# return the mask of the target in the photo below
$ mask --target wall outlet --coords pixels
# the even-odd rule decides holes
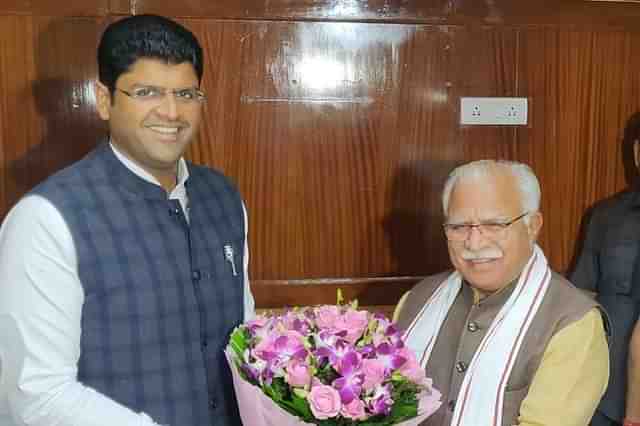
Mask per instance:
[[[528,99],[523,97],[460,97],[460,124],[465,125],[527,125],[528,111]]]

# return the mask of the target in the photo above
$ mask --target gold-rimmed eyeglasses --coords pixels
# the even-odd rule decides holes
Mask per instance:
[[[526,216],[531,212],[524,212],[524,213],[508,221],[476,223],[447,223],[443,224],[444,230],[447,240],[454,242],[460,242],[468,239],[473,229],[475,228],[486,238],[496,241],[503,240],[507,235],[508,229],[515,223]]]
[[[206,94],[201,90],[195,87],[178,89],[167,89],[162,87],[152,86],[137,86],[129,90],[124,90],[120,88],[116,88],[114,89],[137,101],[152,103],[160,102],[170,93],[178,103],[191,104],[201,103],[206,100]]]

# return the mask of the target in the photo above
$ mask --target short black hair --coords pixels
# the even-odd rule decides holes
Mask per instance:
[[[630,116],[630,117],[627,121],[624,132],[624,140],[628,143],[633,144],[634,141],[640,140],[640,112],[636,112]]]
[[[176,22],[161,16],[147,14],[128,17],[117,21],[109,25],[105,30],[99,43],[97,56],[100,82],[106,86],[113,95],[116,83],[120,75],[128,71],[133,64],[140,58],[147,58],[160,60],[170,64],[181,64],[187,62],[192,64],[200,82],[203,74],[203,56],[202,49],[198,41],[191,31]]]

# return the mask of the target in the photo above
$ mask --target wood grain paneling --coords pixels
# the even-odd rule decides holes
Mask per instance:
[[[393,305],[407,291],[416,283],[415,277],[396,277],[392,278],[348,279],[316,280],[261,280],[253,283],[253,293],[260,308],[271,308],[292,307],[300,305],[336,304],[338,288],[342,291],[343,296],[346,301],[358,300],[359,304],[363,306],[381,305]]]
[[[0,15],[53,16],[104,16],[109,13],[109,0],[67,0],[63,1],[41,0],[0,0]]]
[[[541,25],[600,26],[626,28],[630,30],[638,30],[638,19],[640,15],[640,4],[591,2],[576,0],[384,0],[358,1],[310,0],[293,1],[289,0],[220,0],[216,1],[200,0],[184,0],[180,2],[164,0],[112,0],[121,13],[154,13],[180,17],[203,17],[217,19],[242,19],[350,21],[364,22],[423,23],[439,25],[467,25],[471,24],[506,25]]]
[[[225,23],[195,27],[202,35],[215,81],[204,79],[208,93],[225,93],[206,108],[212,122],[205,125],[202,139],[211,142],[194,146],[191,156],[200,162],[217,165],[236,178],[251,211],[252,275],[261,279],[285,279],[425,274],[443,267],[440,206],[437,192],[456,153],[441,149],[440,141],[451,139],[453,117],[446,99],[445,71],[448,61],[442,31],[419,27],[326,23]],[[424,129],[430,129],[426,139]]]
[[[529,159],[540,178],[543,189],[543,210],[546,219],[541,236],[553,265],[561,270],[569,268],[579,242],[578,229],[585,210],[595,202],[622,189],[626,185],[621,146],[625,123],[633,112],[640,110],[640,61],[633,51],[640,41],[640,35],[636,33],[605,31],[574,31],[554,29],[522,30],[520,55],[521,61],[519,80],[520,92],[532,100],[532,123],[528,128],[518,130],[518,142],[527,141],[528,152],[522,153],[522,158]]]
[[[391,305],[418,278],[449,266],[441,225],[440,191],[447,174],[458,164],[480,158],[504,158],[530,163],[542,182],[544,224],[540,241],[555,269],[565,271],[571,266],[583,214],[595,202],[623,188],[626,184],[620,144],[625,121],[640,108],[640,56],[633,50],[639,43],[640,6],[561,0],[553,3],[553,13],[544,11],[550,2],[391,1],[338,3],[327,1],[204,1],[114,0],[80,3],[72,1],[56,10],[46,1],[0,3],[0,37],[0,214],[4,214],[22,194],[47,176],[84,155],[105,133],[94,111],[93,85],[96,75],[95,46],[106,21],[124,14],[152,12],[175,16],[198,34],[207,56],[203,86],[209,95],[201,135],[188,152],[192,160],[218,168],[236,181],[246,200],[250,218],[251,276],[259,307],[333,302],[338,286],[367,305]],[[518,128],[459,126],[458,108],[460,96],[524,96],[530,98],[530,125]],[[112,15],[101,17],[105,6]],[[66,14],[96,17],[59,17]]]
[[[93,82],[96,74],[95,55],[96,40],[103,24],[98,20],[87,18],[24,17],[0,17],[0,141],[2,163],[1,192],[3,214],[28,190],[49,175],[78,159],[94,145],[100,132],[100,125],[94,111]]]

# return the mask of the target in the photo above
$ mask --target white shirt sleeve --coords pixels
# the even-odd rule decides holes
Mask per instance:
[[[246,207],[243,202],[244,227],[245,233],[243,264],[244,276],[244,320],[245,322],[254,318],[255,316],[255,301],[250,288],[249,271],[249,259],[248,236],[248,217]]]
[[[143,426],[156,425],[147,415],[136,413],[79,382],[77,378],[77,365],[80,354],[81,318],[84,293],[77,272],[77,259],[71,234],[62,216],[50,202],[40,196],[32,195],[22,199],[9,213],[0,229],[0,424],[4,426],[24,425],[37,426]]]

